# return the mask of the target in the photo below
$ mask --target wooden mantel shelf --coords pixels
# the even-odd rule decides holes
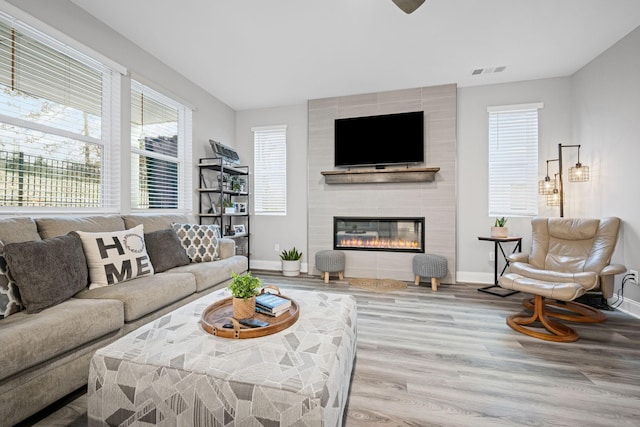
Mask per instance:
[[[347,184],[370,183],[389,183],[412,182],[430,182],[434,181],[436,172],[441,169],[436,167],[434,168],[413,168],[391,169],[375,169],[377,170],[367,169],[322,171],[321,173],[325,178],[325,184]]]

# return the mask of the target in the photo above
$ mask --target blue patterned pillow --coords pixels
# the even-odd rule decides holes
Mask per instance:
[[[219,259],[218,247],[220,236],[220,229],[218,225],[206,225],[173,223],[172,226],[176,233],[191,262],[206,262]]]

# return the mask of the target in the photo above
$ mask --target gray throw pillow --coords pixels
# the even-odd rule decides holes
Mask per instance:
[[[189,264],[190,260],[177,235],[173,229],[166,229],[144,234],[146,248],[155,272],[162,272],[172,268]]]
[[[88,269],[80,237],[75,233],[70,233],[66,235],[45,240],[9,244],[4,247],[5,257],[17,286],[27,313],[35,313],[64,301],[88,286]]]
[[[218,249],[220,236],[220,227],[216,225],[183,224],[173,223],[172,226],[181,242],[182,245],[191,261],[195,263],[213,261],[219,259]]]

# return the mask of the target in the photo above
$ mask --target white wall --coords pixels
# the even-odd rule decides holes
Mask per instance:
[[[279,216],[254,215],[253,202],[250,209],[251,213],[251,257],[250,268],[255,269],[281,270],[279,253],[274,250],[274,245],[279,244],[280,250],[291,249],[294,245],[299,250],[303,251],[302,270],[307,271],[307,192],[306,188],[307,174],[307,104],[276,108],[241,111],[236,113],[236,143],[242,163],[250,165],[253,172],[253,136],[251,127],[287,124],[287,216]]]
[[[487,107],[504,105],[543,102],[545,107],[539,111],[539,169],[542,177],[546,167],[546,159],[557,159],[557,143],[571,144],[570,79],[566,77],[495,85],[458,88],[458,207],[457,236],[458,271],[457,278],[458,282],[493,283],[493,262],[489,260],[489,254],[494,248],[492,242],[478,241],[477,237],[490,235],[490,227],[496,219],[488,216],[488,138]],[[531,244],[531,234],[530,217],[524,218],[509,218],[507,225],[510,231],[510,235],[523,236],[523,251],[528,252]],[[539,216],[559,216],[559,208],[547,208],[544,200],[541,196]],[[505,243],[505,249],[514,247]]]
[[[208,139],[214,139],[229,145],[235,144],[235,112],[231,108],[196,85],[89,14],[69,1],[25,0],[6,0],[10,3],[39,20],[99,53],[126,67],[134,77],[142,78],[143,82],[170,96],[173,94],[196,108],[193,117],[193,156],[195,165],[198,158],[213,155],[208,143]],[[127,102],[123,102],[121,140],[123,144],[129,143],[129,133],[130,111]],[[130,96],[125,78],[123,96]],[[197,196],[194,192],[193,209],[197,212]],[[130,185],[124,170],[123,187]],[[197,183],[197,169],[193,168],[193,182]]]
[[[616,216],[623,220],[620,238],[613,260],[635,270],[640,270],[640,174],[640,28],[638,28],[576,73],[571,79],[573,139],[574,143],[583,145],[593,165],[593,178],[587,190],[573,199],[577,202],[571,208],[585,216],[593,217]],[[640,314],[640,285],[629,284],[625,286],[624,297],[633,300],[624,308]],[[618,290],[621,279],[617,278]]]

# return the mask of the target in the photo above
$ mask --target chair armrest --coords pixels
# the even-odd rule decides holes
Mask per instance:
[[[622,265],[618,264],[611,264],[606,266],[605,266],[600,273],[601,276],[605,276],[612,275],[621,274],[627,271],[626,267]]]
[[[523,253],[518,252],[507,255],[507,259],[511,262],[517,262],[528,263],[529,259],[529,254],[527,253]]]

